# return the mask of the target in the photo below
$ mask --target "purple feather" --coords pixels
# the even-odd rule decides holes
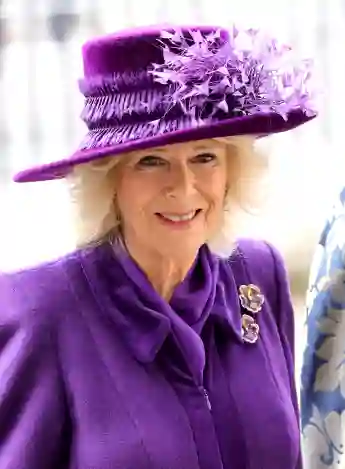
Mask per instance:
[[[280,43],[255,29],[239,30],[234,26],[229,32],[229,40],[225,43],[220,43],[220,30],[205,36],[198,31],[189,31],[191,39],[187,40],[178,29],[174,33],[162,32],[163,64],[153,64],[149,72],[157,83],[172,85],[173,92],[166,97],[167,105],[171,107],[179,105],[187,115],[198,117],[206,105],[212,108],[211,115],[217,112],[230,113],[235,116],[274,112],[279,114],[286,120],[289,112],[300,108],[306,115],[311,116],[316,114],[315,98],[312,86],[312,63],[309,59],[296,64],[290,47]]]

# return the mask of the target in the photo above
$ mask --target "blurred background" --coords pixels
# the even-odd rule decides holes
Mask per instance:
[[[116,0],[0,0],[0,213],[1,217],[0,244],[0,270],[7,270],[29,265],[61,254],[73,247],[73,238],[69,221],[69,207],[64,185],[60,182],[18,185],[11,183],[11,174],[27,166],[57,159],[69,154],[79,142],[84,130],[79,120],[83,100],[78,94],[76,81],[82,74],[80,47],[83,41],[92,36],[135,25],[146,25],[165,22],[218,24],[229,27],[233,21],[244,26],[263,27],[293,45],[299,55],[314,57],[322,94],[320,100],[320,118],[296,131],[265,140],[262,144],[270,154],[271,168],[270,198],[262,213],[254,217],[244,217],[241,221],[244,234],[268,238],[279,247],[287,260],[296,309],[298,333],[298,357],[302,348],[303,304],[309,265],[324,219],[345,178],[345,156],[343,146],[341,112],[345,102],[344,84],[345,80],[345,0],[280,0],[276,3],[269,0],[242,0],[238,2],[223,0],[185,0],[179,3],[174,0]]]

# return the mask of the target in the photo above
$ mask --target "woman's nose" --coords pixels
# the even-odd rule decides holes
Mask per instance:
[[[195,176],[193,172],[189,166],[185,164],[180,164],[172,168],[169,175],[168,188],[168,192],[170,196],[176,196],[181,195],[185,197],[194,194],[195,190]]]

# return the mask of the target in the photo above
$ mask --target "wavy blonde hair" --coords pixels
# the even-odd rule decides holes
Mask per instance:
[[[110,236],[115,237],[119,234],[119,215],[116,210],[114,202],[116,191],[113,174],[122,155],[114,157],[105,157],[93,162],[79,165],[74,168],[67,178],[68,189],[71,196],[77,247],[82,248],[91,244],[100,242]],[[210,239],[208,243],[214,251],[224,250],[224,243],[229,247],[240,233],[236,233],[236,214],[240,211],[252,212],[258,208],[261,198],[261,184],[268,165],[268,160],[265,154],[259,151],[255,145],[255,138],[251,136],[238,136],[210,139],[225,143],[228,149],[228,190],[224,205],[224,222],[220,231],[214,239]]]

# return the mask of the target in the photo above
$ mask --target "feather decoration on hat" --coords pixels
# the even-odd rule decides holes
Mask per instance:
[[[279,113],[286,121],[288,113],[296,109],[302,110],[308,117],[316,114],[315,94],[312,79],[312,60],[296,60],[290,47],[285,45],[255,29],[240,30],[233,26],[226,41],[222,38],[219,30],[203,36],[200,31],[189,30],[190,38],[186,38],[178,28],[173,32],[163,31],[160,44],[163,49],[164,64],[153,64],[149,72],[156,82],[173,87],[167,98],[170,107],[180,105],[185,114],[197,117],[206,114],[210,117],[219,112],[237,117],[259,113]]]

